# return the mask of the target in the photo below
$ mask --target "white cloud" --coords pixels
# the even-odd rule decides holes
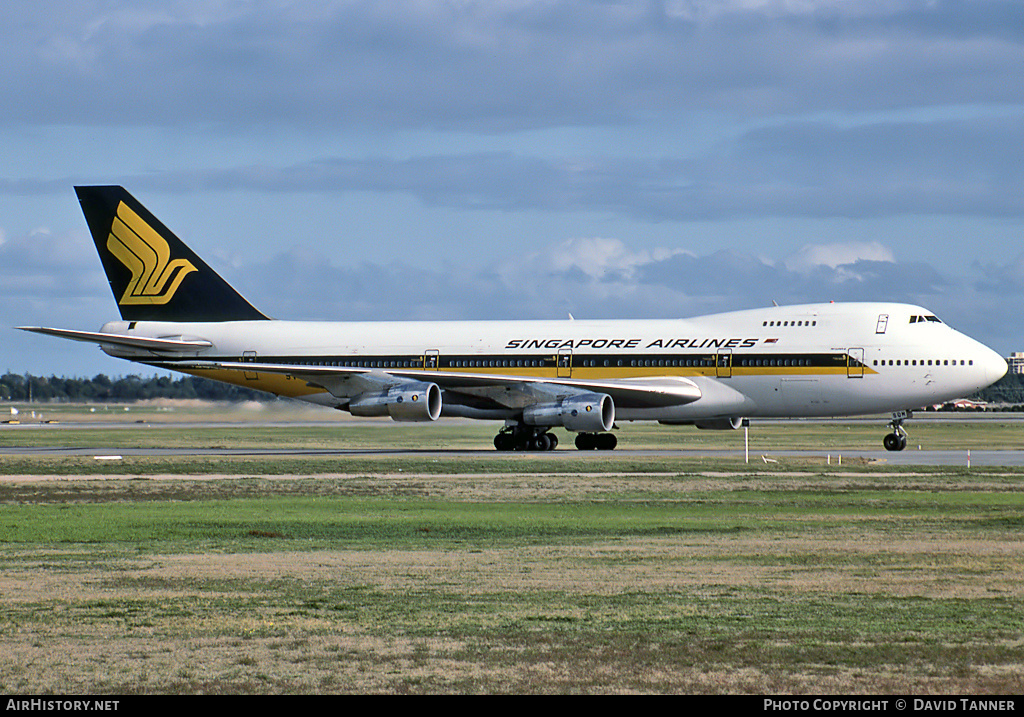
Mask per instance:
[[[597,280],[613,277],[632,278],[638,268],[683,252],[682,250],[662,249],[634,251],[619,239],[612,238],[591,237],[570,239],[527,257],[525,261],[516,263],[516,274],[524,269],[533,270],[541,266],[543,273],[556,272],[562,273],[578,270],[590,278]]]
[[[848,242],[846,243],[820,244],[809,244],[804,246],[797,252],[785,260],[784,265],[791,270],[804,273],[820,267],[827,267],[832,269],[862,261],[895,263],[895,256],[891,249],[878,242]]]

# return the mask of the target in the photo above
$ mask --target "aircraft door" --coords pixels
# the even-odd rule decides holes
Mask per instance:
[[[564,348],[559,350],[557,358],[557,378],[570,378],[572,369],[572,348]]]
[[[716,357],[716,377],[721,378],[727,378],[732,376],[733,357],[731,349],[721,349]]]
[[[439,366],[439,351],[431,349],[424,352],[424,362],[423,366],[425,370],[434,371],[438,370]]]
[[[865,350],[862,348],[849,348],[847,359],[848,378],[862,378],[864,375],[864,366]]]
[[[257,351],[244,351],[242,355],[242,363],[255,363],[257,359]],[[258,380],[258,372],[243,371],[243,375],[246,380]]]

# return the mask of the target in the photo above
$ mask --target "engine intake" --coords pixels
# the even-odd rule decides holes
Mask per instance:
[[[399,385],[380,392],[369,392],[357,395],[351,399],[348,408],[353,415],[365,417],[390,416],[396,422],[424,422],[437,420],[441,413],[442,405],[441,391],[435,383],[412,383]]]
[[[611,397],[605,394],[589,393],[580,395],[567,397],[555,402],[535,404],[524,409],[523,420],[527,425],[542,426],[562,426],[571,431],[578,432],[588,432],[609,431],[613,427],[615,414],[614,403]]]

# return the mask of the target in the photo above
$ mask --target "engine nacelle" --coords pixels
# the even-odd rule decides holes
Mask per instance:
[[[696,421],[694,425],[699,429],[710,430],[738,430],[743,424],[743,418],[739,417],[726,417],[707,420]]]
[[[357,395],[351,399],[348,408],[353,415],[364,417],[389,416],[395,421],[412,422],[435,421],[441,415],[442,404],[441,391],[435,383],[412,383],[396,386],[381,392],[370,392]]]
[[[531,405],[524,409],[523,420],[527,424],[537,426],[562,426],[571,431],[578,432],[591,432],[610,431],[614,423],[615,412],[613,399],[605,394],[589,393],[576,396],[570,396],[555,402]]]

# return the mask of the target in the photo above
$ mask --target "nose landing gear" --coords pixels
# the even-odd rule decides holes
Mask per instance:
[[[901,451],[907,446],[907,434],[903,428],[903,424],[904,420],[911,417],[910,411],[901,411],[892,413],[892,421],[888,424],[892,429],[892,433],[886,434],[883,439],[883,445],[887,451]]]

